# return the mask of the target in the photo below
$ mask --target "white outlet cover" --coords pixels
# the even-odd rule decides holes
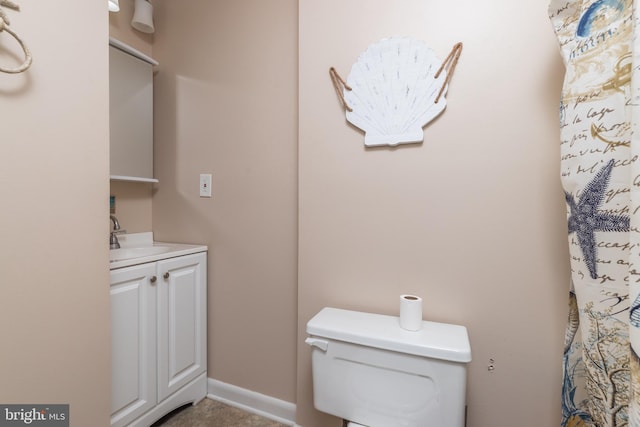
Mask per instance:
[[[200,180],[199,189],[200,197],[212,197],[212,174],[200,174]]]

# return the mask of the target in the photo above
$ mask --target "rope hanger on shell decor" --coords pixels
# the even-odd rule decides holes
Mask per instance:
[[[462,43],[456,43],[445,60],[441,62],[432,50],[421,41],[406,37],[390,37],[371,45],[357,58],[346,81],[338,74],[334,67],[329,69],[330,78],[346,112],[346,117],[348,121],[365,132],[365,146],[395,146],[402,144],[422,142],[424,138],[423,127],[444,111],[446,104],[445,96],[452,76],[462,51]]]
[[[13,30],[9,28],[10,22],[2,7],[6,7],[18,11],[20,10],[19,5],[10,0],[0,0],[0,35],[7,33],[13,37],[18,42],[22,49],[25,57],[23,63],[17,67],[11,68],[7,68],[0,65],[0,72],[13,74],[20,73],[28,69],[32,62],[32,57],[30,52],[21,38]]]

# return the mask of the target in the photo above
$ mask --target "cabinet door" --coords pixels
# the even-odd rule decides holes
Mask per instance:
[[[110,46],[110,172],[112,176],[120,176],[153,179],[153,70],[152,65],[117,48]]]
[[[111,426],[127,426],[131,421],[156,405],[156,299],[155,286],[152,282],[156,272],[156,263],[150,263],[111,271],[110,301],[111,305]]]
[[[158,276],[160,283],[158,287],[158,401],[162,400],[179,389],[200,374],[206,371],[206,253],[199,253],[158,262]]]

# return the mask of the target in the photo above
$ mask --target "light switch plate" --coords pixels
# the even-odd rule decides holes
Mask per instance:
[[[212,197],[212,174],[200,174],[200,178],[199,191],[200,197]]]

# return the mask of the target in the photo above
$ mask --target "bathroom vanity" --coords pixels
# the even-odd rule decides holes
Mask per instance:
[[[111,328],[111,426],[148,426],[172,410],[187,403],[196,403],[205,397],[207,388],[206,355],[206,246],[153,242],[152,232],[120,236],[121,249],[111,250],[110,274]]]

